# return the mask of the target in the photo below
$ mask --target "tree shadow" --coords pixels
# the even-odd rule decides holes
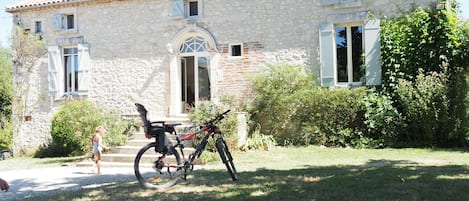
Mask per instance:
[[[469,200],[469,193],[465,193],[469,187],[469,167],[462,165],[428,166],[423,166],[411,161],[401,160],[370,160],[364,165],[354,165],[316,166],[312,165],[279,170],[275,169],[259,168],[254,171],[243,171],[242,164],[237,165],[240,169],[239,174],[240,180],[234,183],[225,169],[214,170],[206,169],[196,169],[188,180],[180,182],[175,186],[169,189],[160,191],[152,189],[144,189],[137,183],[132,175],[129,181],[134,181],[105,186],[80,192],[60,194],[48,197],[36,197],[30,200],[68,200],[75,197],[85,198],[83,200],[207,200],[309,200],[345,200],[352,201],[377,200]],[[127,175],[106,175],[110,180]],[[68,178],[70,183],[83,178]],[[32,182],[31,186],[38,185]],[[281,167],[285,167],[282,163]]]
[[[469,186],[469,172],[468,167],[459,165],[437,166],[419,166],[416,162],[401,160],[371,160],[364,165],[313,166],[308,166],[298,169],[285,170],[259,169],[255,171],[240,172],[240,181],[235,183],[231,182],[227,172],[222,170],[214,171],[207,170],[195,171],[194,179],[182,184],[195,188],[199,186],[212,187],[211,191],[195,192],[181,192],[186,197],[195,200],[307,200],[407,200],[469,200],[469,194],[465,193]],[[171,194],[164,193],[157,196],[166,196],[165,199],[171,200]]]

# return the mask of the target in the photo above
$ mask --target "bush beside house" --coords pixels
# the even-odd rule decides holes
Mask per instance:
[[[57,150],[61,150],[61,153],[55,153],[63,156],[76,155],[80,155],[89,152],[90,141],[95,132],[95,128],[99,126],[104,126],[107,130],[104,139],[105,144],[109,146],[120,145],[124,143],[127,138],[124,134],[133,125],[130,123],[121,119],[120,116],[115,113],[104,111],[89,101],[83,100],[75,100],[64,104],[54,116],[52,122],[52,129],[51,133],[53,140],[53,145],[51,146],[58,148]]]
[[[253,127],[260,127],[261,133],[271,135],[282,145],[298,145],[317,144],[330,146],[372,147],[395,146],[435,146],[442,147],[466,145],[466,139],[468,130],[468,96],[467,73],[469,64],[468,53],[468,25],[458,21],[454,8],[430,11],[417,8],[399,18],[384,20],[381,27],[383,74],[383,87],[367,89],[363,87],[346,89],[329,89],[319,88],[313,85],[312,75],[303,72],[304,67],[284,65],[269,66],[265,72],[255,77],[253,81],[253,88],[257,96],[249,110],[252,114]]]

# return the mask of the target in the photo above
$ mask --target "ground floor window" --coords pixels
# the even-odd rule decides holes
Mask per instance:
[[[63,50],[64,72],[65,84],[64,86],[65,92],[74,92],[78,91],[79,86],[78,79],[79,76],[78,71],[78,48],[64,48]]]
[[[365,75],[363,35],[363,27],[360,25],[354,25],[350,26],[336,26],[335,29],[336,60],[336,75],[338,84],[355,85],[359,85],[364,84],[365,79]]]

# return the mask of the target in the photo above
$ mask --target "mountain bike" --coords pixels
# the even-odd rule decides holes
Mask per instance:
[[[181,125],[180,123],[172,124],[167,124],[163,121],[150,122],[147,118],[147,111],[143,105],[136,103],[136,107],[142,119],[144,131],[147,138],[153,138],[156,140],[148,144],[140,149],[136,156],[134,163],[134,169],[136,177],[140,184],[146,188],[159,189],[164,189],[174,185],[180,179],[187,180],[187,176],[193,171],[195,159],[200,157],[211,137],[213,139],[217,150],[222,161],[225,165],[230,176],[233,181],[238,181],[238,175],[233,160],[232,156],[220,130],[217,125],[230,111],[230,109],[218,115],[212,119],[197,126],[197,130],[180,138],[177,133],[175,127]],[[204,134],[195,150],[186,157],[184,150],[185,146],[184,143],[202,134]],[[166,133],[171,135],[175,135],[175,145]]]

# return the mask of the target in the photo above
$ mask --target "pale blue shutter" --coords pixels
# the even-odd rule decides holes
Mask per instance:
[[[339,0],[321,0],[321,4],[323,5],[327,5],[338,4],[339,2]]]
[[[49,90],[50,96],[57,96],[58,94],[59,89],[58,82],[58,75],[60,63],[60,56],[59,47],[57,46],[52,46],[48,48],[48,74]]]
[[[330,23],[326,24],[321,24],[319,33],[320,41],[319,39],[320,51],[320,71],[321,86],[327,86],[329,87],[334,86],[334,41],[333,28],[333,24]]]
[[[63,14],[54,14],[53,17],[53,28],[56,32],[58,30],[62,30],[63,28]]]
[[[89,48],[89,44],[79,44],[78,47],[78,92],[80,93],[84,93],[88,92],[89,88],[89,80],[90,82],[89,75],[90,61]]]
[[[380,19],[375,19],[373,20],[369,20],[365,22],[364,32],[365,44],[365,54],[366,76],[366,85],[381,85],[381,61],[380,56],[381,58],[380,45]]]
[[[176,19],[183,18],[184,18],[184,0],[172,0],[172,6],[171,17]]]

